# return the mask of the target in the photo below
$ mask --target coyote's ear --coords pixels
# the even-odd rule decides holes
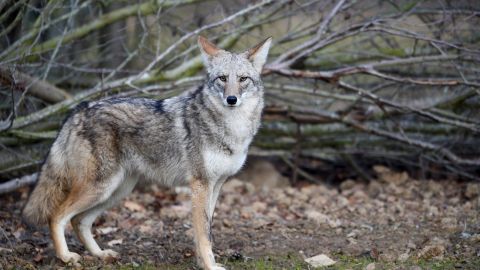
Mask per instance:
[[[261,73],[263,66],[266,62],[269,49],[271,44],[272,39],[273,38],[269,37],[262,42],[248,50],[246,53],[247,57],[252,63],[255,69],[260,73]]]
[[[208,69],[211,58],[212,57],[213,57],[219,53],[220,49],[218,48],[210,42],[204,37],[199,35],[198,39],[198,43],[202,56],[205,65]]]

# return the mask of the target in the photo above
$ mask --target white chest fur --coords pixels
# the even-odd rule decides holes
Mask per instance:
[[[246,158],[246,151],[239,151],[230,155],[231,154],[226,153],[223,151],[211,148],[203,150],[203,157],[206,171],[210,179],[215,180],[223,178],[228,177],[238,172],[244,163]]]
[[[257,103],[254,101],[248,101],[234,111],[227,109],[223,114],[225,126],[223,141],[231,151],[225,151],[220,145],[214,146],[212,145],[204,147],[203,152],[204,166],[209,177],[213,180],[215,180],[231,176],[239,171],[244,164],[247,154],[249,145],[253,138],[253,136],[258,125],[252,121],[258,121],[254,115],[256,112]]]

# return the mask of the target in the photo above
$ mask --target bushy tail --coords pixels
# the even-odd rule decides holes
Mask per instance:
[[[23,210],[22,216],[25,222],[30,225],[43,225],[48,223],[52,214],[57,208],[62,201],[64,201],[65,195],[65,190],[62,184],[66,181],[59,181],[59,179],[53,179],[46,176],[42,173],[39,177],[38,183],[31,194]]]

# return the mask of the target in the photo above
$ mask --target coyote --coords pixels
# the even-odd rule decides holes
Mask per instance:
[[[78,237],[90,253],[101,258],[118,257],[118,253],[109,249],[101,249],[92,235],[91,226],[97,216],[130,193],[139,179],[148,179],[170,186],[187,184],[191,187],[192,214],[196,253],[199,265],[205,269],[225,269],[216,263],[212,250],[210,226],[217,198],[222,185],[228,177],[236,173],[244,164],[249,146],[259,127],[264,104],[263,95],[263,86],[260,76],[262,68],[266,61],[271,42],[269,38],[245,52],[238,54],[219,49],[200,35],[198,43],[207,73],[205,83],[199,88],[165,100],[155,100],[143,98],[116,98],[80,103],[66,120],[51,148],[39,175],[39,180],[22,213],[27,223],[49,225],[57,257],[64,262],[76,263],[82,257],[68,249],[64,233],[65,227],[69,221]]]

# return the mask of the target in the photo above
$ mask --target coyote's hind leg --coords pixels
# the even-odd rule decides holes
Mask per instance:
[[[66,199],[51,216],[49,223],[52,238],[57,257],[66,263],[71,262],[75,263],[82,258],[79,254],[69,251],[65,237],[65,228],[66,226],[73,216],[93,206],[97,203],[95,197],[88,194],[88,190],[78,188],[71,190]]]
[[[103,203],[91,209],[90,209],[75,216],[72,220],[72,225],[75,232],[77,236],[91,254],[100,258],[105,259],[109,257],[118,257],[118,253],[112,250],[108,249],[102,250],[99,246],[95,240],[91,231],[92,224],[95,220],[102,212],[108,208],[107,203]]]
[[[75,263],[81,259],[80,255],[74,252],[70,252],[66,242],[64,233],[66,224],[67,224],[73,214],[58,216],[51,219],[49,226],[50,226],[51,235],[53,240],[56,256],[61,260],[66,263],[70,262]]]
[[[110,258],[116,258],[120,255],[112,249],[101,249],[95,240],[91,231],[92,225],[95,220],[102,212],[111,207],[126,196],[131,193],[136,184],[138,179],[134,178],[132,179],[125,179],[122,183],[106,201],[75,216],[72,220],[72,225],[78,237],[92,255],[99,257],[103,259]]]

